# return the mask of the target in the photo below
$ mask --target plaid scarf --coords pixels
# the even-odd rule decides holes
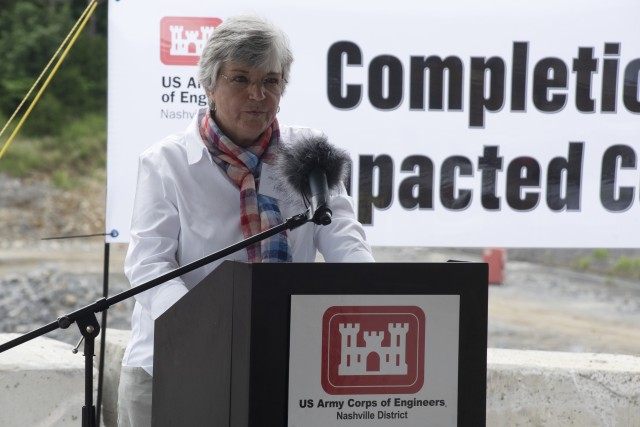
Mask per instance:
[[[240,190],[240,214],[241,226],[244,237],[248,238],[252,236],[282,223],[283,219],[277,203],[276,199],[257,193],[257,185],[259,181],[261,161],[270,165],[275,159],[275,154],[280,135],[277,118],[261,137],[259,142],[246,149],[235,144],[227,137],[221,131],[207,111],[200,120],[200,134],[215,163],[223,169]],[[251,245],[246,248],[249,262],[292,262],[292,257],[287,237],[287,231],[283,232]]]

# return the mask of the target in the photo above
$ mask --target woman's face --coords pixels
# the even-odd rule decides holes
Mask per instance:
[[[267,72],[254,69],[236,62],[226,62],[221,68],[216,83],[214,92],[209,94],[216,107],[215,120],[223,132],[227,136],[236,144],[243,147],[252,146],[260,136],[272,123],[277,113],[284,83],[280,72]]]

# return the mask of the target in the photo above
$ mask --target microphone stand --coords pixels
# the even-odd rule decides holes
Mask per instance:
[[[100,425],[104,372],[105,350],[105,344],[100,347],[100,368],[98,372],[97,398],[96,407],[96,425]],[[109,291],[109,262],[110,248],[109,243],[105,242],[104,246],[103,269],[103,297],[108,297]],[[80,235],[49,237],[42,238],[41,240],[56,240],[78,238],[84,238],[102,236],[107,236],[116,237],[120,234],[115,229],[108,233],[104,233]],[[102,312],[102,323],[101,338],[103,343],[106,343],[107,310]],[[80,345],[84,341],[85,337],[84,335],[72,351],[75,355]]]
[[[93,404],[93,362],[95,342],[95,337],[99,335],[101,328],[94,313],[102,312],[113,305],[168,281],[233,253],[250,245],[284,231],[294,229],[310,221],[318,224],[327,225],[326,220],[320,218],[320,212],[325,215],[328,209],[325,205],[324,210],[319,209],[312,217],[309,211],[288,218],[285,222],[216,252],[166,273],[156,278],[115,295],[109,298],[102,298],[93,303],[59,318],[55,321],[8,342],[0,345],[0,353],[10,349],[59,328],[66,329],[74,322],[78,325],[84,341],[85,373],[85,403],[82,409],[82,427],[96,427],[96,410]]]

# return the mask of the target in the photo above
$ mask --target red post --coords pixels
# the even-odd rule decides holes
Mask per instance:
[[[506,253],[505,249],[493,248],[487,248],[483,250],[483,262],[488,263],[489,269],[489,276],[488,280],[489,284],[502,284],[504,280],[504,271],[506,259]]]

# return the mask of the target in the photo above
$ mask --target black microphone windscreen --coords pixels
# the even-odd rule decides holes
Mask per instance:
[[[275,167],[279,176],[284,179],[290,190],[298,194],[309,194],[309,188],[308,177],[312,170],[319,168],[325,171],[329,189],[336,189],[342,181],[346,179],[349,173],[350,157],[346,151],[329,143],[325,135],[308,136],[295,143],[281,146],[279,150]]]

